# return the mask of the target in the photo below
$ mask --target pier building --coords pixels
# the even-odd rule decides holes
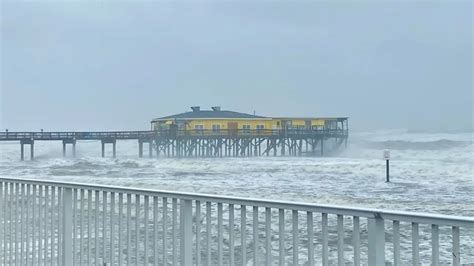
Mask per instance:
[[[291,117],[281,118],[260,116],[232,111],[223,110],[219,107],[212,107],[212,110],[201,110],[199,106],[193,106],[191,111],[155,119],[151,121],[153,130],[168,130],[172,129],[183,130],[190,132],[202,133],[201,130],[210,130],[217,132],[224,130],[234,131],[239,129],[244,130],[265,130],[263,129],[279,130],[283,129],[290,130],[311,130],[332,129],[337,129],[339,125],[342,129],[347,123],[347,118],[341,118]]]
[[[348,136],[348,117],[272,117],[260,116],[227,110],[223,110],[219,107],[213,107],[209,110],[203,110],[198,106],[193,106],[191,111],[154,119],[151,122],[153,130],[157,133],[156,142],[156,149],[158,156],[162,153],[168,156],[236,156],[287,155],[299,156],[306,155],[325,155],[325,141],[328,154],[339,150],[342,144],[346,145]]]

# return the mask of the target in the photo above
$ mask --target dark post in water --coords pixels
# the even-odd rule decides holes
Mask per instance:
[[[390,156],[390,152],[389,150],[385,150],[384,153],[384,158],[386,161],[386,182],[390,182],[389,171],[389,164]]]

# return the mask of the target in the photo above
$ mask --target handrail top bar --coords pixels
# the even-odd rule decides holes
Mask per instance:
[[[77,189],[104,190],[109,192],[124,193],[133,193],[153,196],[197,200],[204,202],[211,202],[231,204],[263,207],[278,208],[294,210],[318,212],[332,214],[338,214],[371,218],[376,218],[380,217],[385,219],[392,220],[406,221],[427,224],[432,224],[467,227],[474,227],[474,217],[446,215],[438,214],[421,213],[402,211],[382,210],[378,209],[340,206],[333,205],[273,200],[227,196],[220,196],[208,194],[181,192],[162,190],[135,188],[131,188],[116,186],[70,182],[51,181],[38,179],[19,179],[0,177],[0,182],[21,183],[36,185],[56,186]]]
[[[214,131],[214,129],[179,129],[175,130],[171,129],[157,129],[155,130],[116,130],[94,131],[73,131],[75,130],[69,131],[0,131],[0,134],[7,134],[11,135],[18,134],[55,134],[60,133],[64,134],[87,133],[91,134],[98,133],[145,133],[168,132],[179,131],[177,132],[184,131]],[[245,129],[240,128],[236,129],[219,129],[219,131],[276,131],[274,132],[281,131],[340,131],[343,129],[339,128],[335,128],[313,129],[299,129],[295,128],[287,129],[282,129],[284,128],[278,129],[267,128],[259,129]]]
[[[129,131],[125,130],[123,131],[119,130],[117,131],[111,130],[107,130],[109,131],[42,131],[44,132],[38,131],[11,131],[5,132],[7,131],[1,131],[0,133],[7,134],[5,133],[12,134],[24,133],[33,134],[41,134],[60,133],[71,133],[69,134],[78,133],[152,133],[156,131],[152,130],[138,130],[132,131],[134,130]]]

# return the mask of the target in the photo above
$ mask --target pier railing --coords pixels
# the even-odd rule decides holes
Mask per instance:
[[[346,129],[258,129],[221,129],[217,130],[207,129],[176,130],[172,129],[166,130],[144,131],[115,131],[93,132],[0,132],[0,141],[4,140],[68,140],[72,139],[77,140],[92,140],[113,139],[117,140],[124,139],[153,139],[159,137],[188,137],[192,136],[201,137],[207,136],[224,137],[259,137],[278,136],[282,137],[286,136],[313,136],[318,135],[326,137],[335,136],[347,136],[348,132]]]
[[[274,265],[299,265],[304,264],[343,265],[348,262],[355,264],[383,265],[387,262],[392,262],[396,265],[430,263],[434,265],[451,263],[455,265],[474,262],[473,240],[474,217],[464,217],[402,212],[280,201],[206,195],[200,194],[47,181],[0,178],[0,261],[4,265],[38,265],[42,264],[65,265],[149,265],[177,264],[186,265]]]
[[[20,140],[24,139],[45,140],[62,140],[66,139],[89,140],[100,140],[105,138],[122,139],[143,139],[152,138],[156,135],[154,131],[106,131],[102,132],[0,132],[0,140]]]
[[[279,137],[287,137],[291,136],[295,137],[300,136],[302,137],[307,136],[313,136],[317,135],[327,137],[335,135],[345,136],[349,133],[345,130],[339,129],[220,129],[216,130],[208,129],[193,129],[191,130],[161,130],[155,131],[157,136],[174,137],[187,137],[191,136],[198,137],[206,137],[204,136],[213,137],[266,137],[270,136]]]

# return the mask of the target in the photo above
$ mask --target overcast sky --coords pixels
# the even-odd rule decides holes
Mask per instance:
[[[189,110],[193,104],[206,108],[219,104],[226,109],[271,116],[349,116],[352,129],[362,131],[380,129],[399,129],[441,131],[472,131],[473,125],[473,18],[473,5],[470,1],[454,2],[405,1],[401,2],[282,2],[266,1],[259,4],[244,2],[213,3],[209,2],[191,3],[137,2],[120,3],[68,2],[34,2],[1,1],[1,51],[0,130],[7,128],[11,131],[30,130],[118,130],[148,129],[150,119]]]

